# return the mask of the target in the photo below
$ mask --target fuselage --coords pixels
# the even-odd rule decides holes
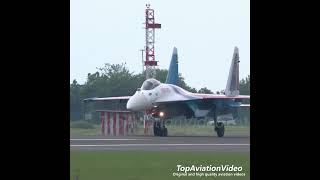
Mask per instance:
[[[230,113],[229,105],[235,102],[232,99],[228,100],[218,100],[220,99],[212,100],[203,100],[203,97],[199,96],[201,94],[192,93],[185,90],[180,87],[171,84],[167,84],[161,83],[154,79],[148,79],[143,83],[142,87],[137,90],[134,95],[130,97],[127,103],[127,109],[134,111],[147,111],[156,109],[159,112],[163,112],[167,118],[176,116],[197,117],[197,118],[206,116],[215,108],[216,112],[221,114]],[[222,97],[225,95],[214,95],[217,97]]]
[[[161,83],[155,87],[151,89],[145,89],[142,87],[138,89],[132,97],[128,100],[127,105],[127,109],[134,111],[144,111],[152,108],[161,102],[172,102],[180,100],[186,100],[197,99],[199,98],[191,95],[193,94],[177,86],[169,84],[168,84]]]

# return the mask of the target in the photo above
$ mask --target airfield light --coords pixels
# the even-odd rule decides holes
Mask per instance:
[[[164,115],[164,112],[160,112],[159,115],[161,117],[165,116]]]

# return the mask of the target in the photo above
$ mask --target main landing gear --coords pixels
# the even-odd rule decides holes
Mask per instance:
[[[216,122],[213,124],[215,124],[215,128],[214,128],[218,136],[219,137],[223,137],[224,135],[225,128],[223,123],[221,122],[214,121]]]
[[[214,120],[214,124],[215,128],[214,129],[216,132],[218,137],[222,137],[224,136],[225,128],[223,122],[218,122],[217,120],[217,116],[215,111],[214,114],[214,118],[213,116]]]
[[[155,120],[154,123],[153,128],[154,132],[154,136],[166,136],[168,135],[168,131],[166,127],[165,126],[164,120]]]

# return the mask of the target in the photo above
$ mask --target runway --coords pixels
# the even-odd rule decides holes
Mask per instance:
[[[84,137],[70,137],[70,150],[73,151],[157,151],[161,152],[166,151],[191,152],[250,152],[250,136],[228,136],[220,138],[213,136],[181,136],[165,137],[143,136],[135,136],[113,137],[91,136]]]

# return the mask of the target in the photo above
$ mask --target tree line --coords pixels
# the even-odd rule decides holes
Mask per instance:
[[[81,85],[75,79],[70,85],[70,121],[82,120],[84,117],[84,113],[95,109],[102,108],[109,108],[111,109],[118,105],[117,109],[118,108],[123,108],[125,107],[124,103],[120,104],[118,102],[112,103],[108,103],[84,104],[82,101],[83,99],[91,97],[101,97],[122,96],[126,96],[134,94],[137,89],[141,86],[145,79],[144,73],[135,74],[128,69],[125,64],[110,64],[106,63],[103,67],[97,68],[97,72],[91,74],[90,72],[87,76],[87,79],[85,83]],[[214,93],[206,87],[201,88],[198,90],[186,84],[185,80],[180,73],[179,76],[180,82],[179,86],[186,90],[190,92],[197,93],[206,93],[210,94]],[[250,95],[250,75],[240,81],[240,93],[244,95]],[[168,70],[164,69],[156,69],[155,78],[161,82],[165,82]],[[215,92],[218,94],[223,93],[223,90]]]

